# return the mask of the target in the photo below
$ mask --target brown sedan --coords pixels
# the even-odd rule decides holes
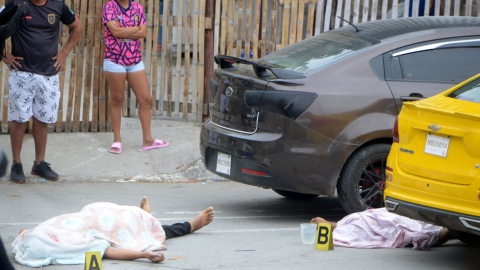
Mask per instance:
[[[289,46],[256,61],[252,61],[219,55],[215,59],[221,68],[216,70],[211,82],[210,119],[203,124],[200,139],[200,149],[205,165],[209,170],[234,181],[271,189],[287,198],[298,199],[314,198],[319,195],[334,196],[336,191],[345,210],[350,213],[374,207],[382,207],[386,160],[391,145],[394,120],[404,102],[435,95],[480,72],[480,18],[458,17],[421,17],[369,22],[330,31]]]

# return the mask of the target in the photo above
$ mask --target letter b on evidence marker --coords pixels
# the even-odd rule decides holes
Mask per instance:
[[[317,232],[316,249],[319,250],[331,250],[335,249],[333,248],[332,229],[331,224],[323,223],[319,223],[318,225]]]
[[[98,252],[86,252],[85,261],[85,265],[84,270],[102,270],[101,259],[101,252],[97,251]]]

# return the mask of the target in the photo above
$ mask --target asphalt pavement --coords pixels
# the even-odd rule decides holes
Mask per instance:
[[[79,211],[84,205],[94,202],[105,201],[126,205],[139,205],[142,196],[147,195],[152,203],[151,213],[163,224],[170,224],[189,220],[209,206],[213,206],[216,212],[214,222],[195,233],[166,241],[165,261],[155,265],[147,260],[127,261],[102,260],[103,269],[125,270],[138,269],[326,269],[387,269],[391,270],[420,269],[477,269],[480,262],[479,253],[480,249],[469,247],[455,240],[450,241],[446,245],[426,251],[414,251],[411,247],[392,249],[352,249],[335,247],[334,251],[317,251],[313,245],[303,245],[300,236],[299,224],[308,222],[312,217],[320,216],[333,221],[337,221],[346,215],[337,198],[320,197],[311,201],[290,201],[279,196],[272,191],[228,181],[212,182],[201,181],[186,183],[52,183],[19,185],[9,184],[0,184],[0,204],[5,207],[0,207],[0,233],[8,249],[21,228],[31,228],[39,223],[57,215]],[[51,265],[44,268],[55,270],[66,270],[83,269],[83,265]],[[25,270],[30,268],[14,263],[17,270]],[[13,262],[13,254],[9,257]]]
[[[456,240],[428,251],[415,251],[411,247],[394,249],[352,249],[335,247],[334,251],[317,251],[313,245],[302,245],[300,235],[300,224],[309,222],[311,218],[319,216],[336,222],[346,215],[337,198],[319,197],[310,201],[290,201],[269,190],[228,181],[206,171],[200,161],[200,154],[198,149],[200,124],[188,122],[157,120],[152,121],[152,132],[154,137],[171,142],[169,147],[148,151],[141,151],[141,131],[138,119],[123,119],[122,134],[124,149],[122,154],[117,155],[107,152],[114,136],[110,133],[73,133],[49,134],[46,159],[61,176],[58,182],[50,182],[29,174],[29,163],[33,162],[33,140],[31,135],[26,135],[22,157],[27,174],[27,183],[22,185],[10,183],[7,176],[0,179],[0,234],[8,251],[21,228],[29,229],[52,217],[66,213],[78,212],[84,205],[95,202],[111,202],[124,205],[139,205],[143,195],[148,196],[152,205],[152,214],[164,224],[188,221],[208,206],[213,206],[216,212],[214,221],[202,230],[186,236],[167,240],[166,261],[156,264],[144,260],[128,261],[102,260],[103,269],[232,269],[399,269],[478,269],[480,264],[479,248],[470,247]],[[11,159],[9,135],[0,135],[0,146]],[[44,268],[63,270],[83,269],[83,265],[51,265]],[[16,269],[30,269],[15,262],[12,254],[8,254]]]
[[[122,154],[113,154],[108,151],[113,141],[113,133],[49,133],[45,159],[60,176],[59,182],[87,182],[135,181],[158,182],[217,179],[222,180],[212,174],[208,174],[200,162],[199,139],[201,124],[192,122],[165,120],[152,120],[152,137],[170,142],[169,147],[145,151],[141,151],[142,141],[142,133],[139,118],[123,118],[121,130],[123,149]],[[29,174],[35,158],[34,143],[32,134],[26,134],[23,145],[21,156],[27,183],[40,183],[47,180]],[[7,155],[10,161],[12,160],[9,134],[1,134],[0,139],[0,147]],[[5,177],[0,178],[0,182],[9,182],[10,165]]]

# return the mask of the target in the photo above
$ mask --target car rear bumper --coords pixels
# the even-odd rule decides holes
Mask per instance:
[[[385,200],[385,204],[388,211],[414,219],[457,230],[473,234],[480,235],[480,217],[476,216],[467,215],[460,213],[448,211],[411,203],[387,196]]]
[[[295,122],[279,115],[278,121],[282,121],[281,125],[283,129],[277,133],[261,131],[251,135],[247,135],[230,131],[214,125],[208,120],[203,124],[200,136],[200,149],[203,161],[208,170],[231,180],[259,187],[285,190],[303,193],[330,196],[334,196],[338,176],[345,160],[341,158],[348,146],[340,143],[335,143],[331,140]],[[216,172],[217,154],[219,152],[231,155],[231,175]],[[253,175],[244,173],[241,169],[251,170],[265,173],[266,176]]]
[[[471,185],[462,185],[454,184],[409,174],[401,169],[397,162],[399,147],[398,143],[393,143],[387,160],[386,181],[387,186],[384,192],[385,202],[390,201],[391,205],[386,208],[392,211],[402,215],[458,230],[480,235],[480,198],[478,188],[480,182],[476,181]]]

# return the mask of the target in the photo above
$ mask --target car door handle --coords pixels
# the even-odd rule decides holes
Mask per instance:
[[[412,93],[408,96],[401,96],[400,99],[402,101],[415,101],[419,100],[424,99],[423,95],[422,95],[418,93]]]

